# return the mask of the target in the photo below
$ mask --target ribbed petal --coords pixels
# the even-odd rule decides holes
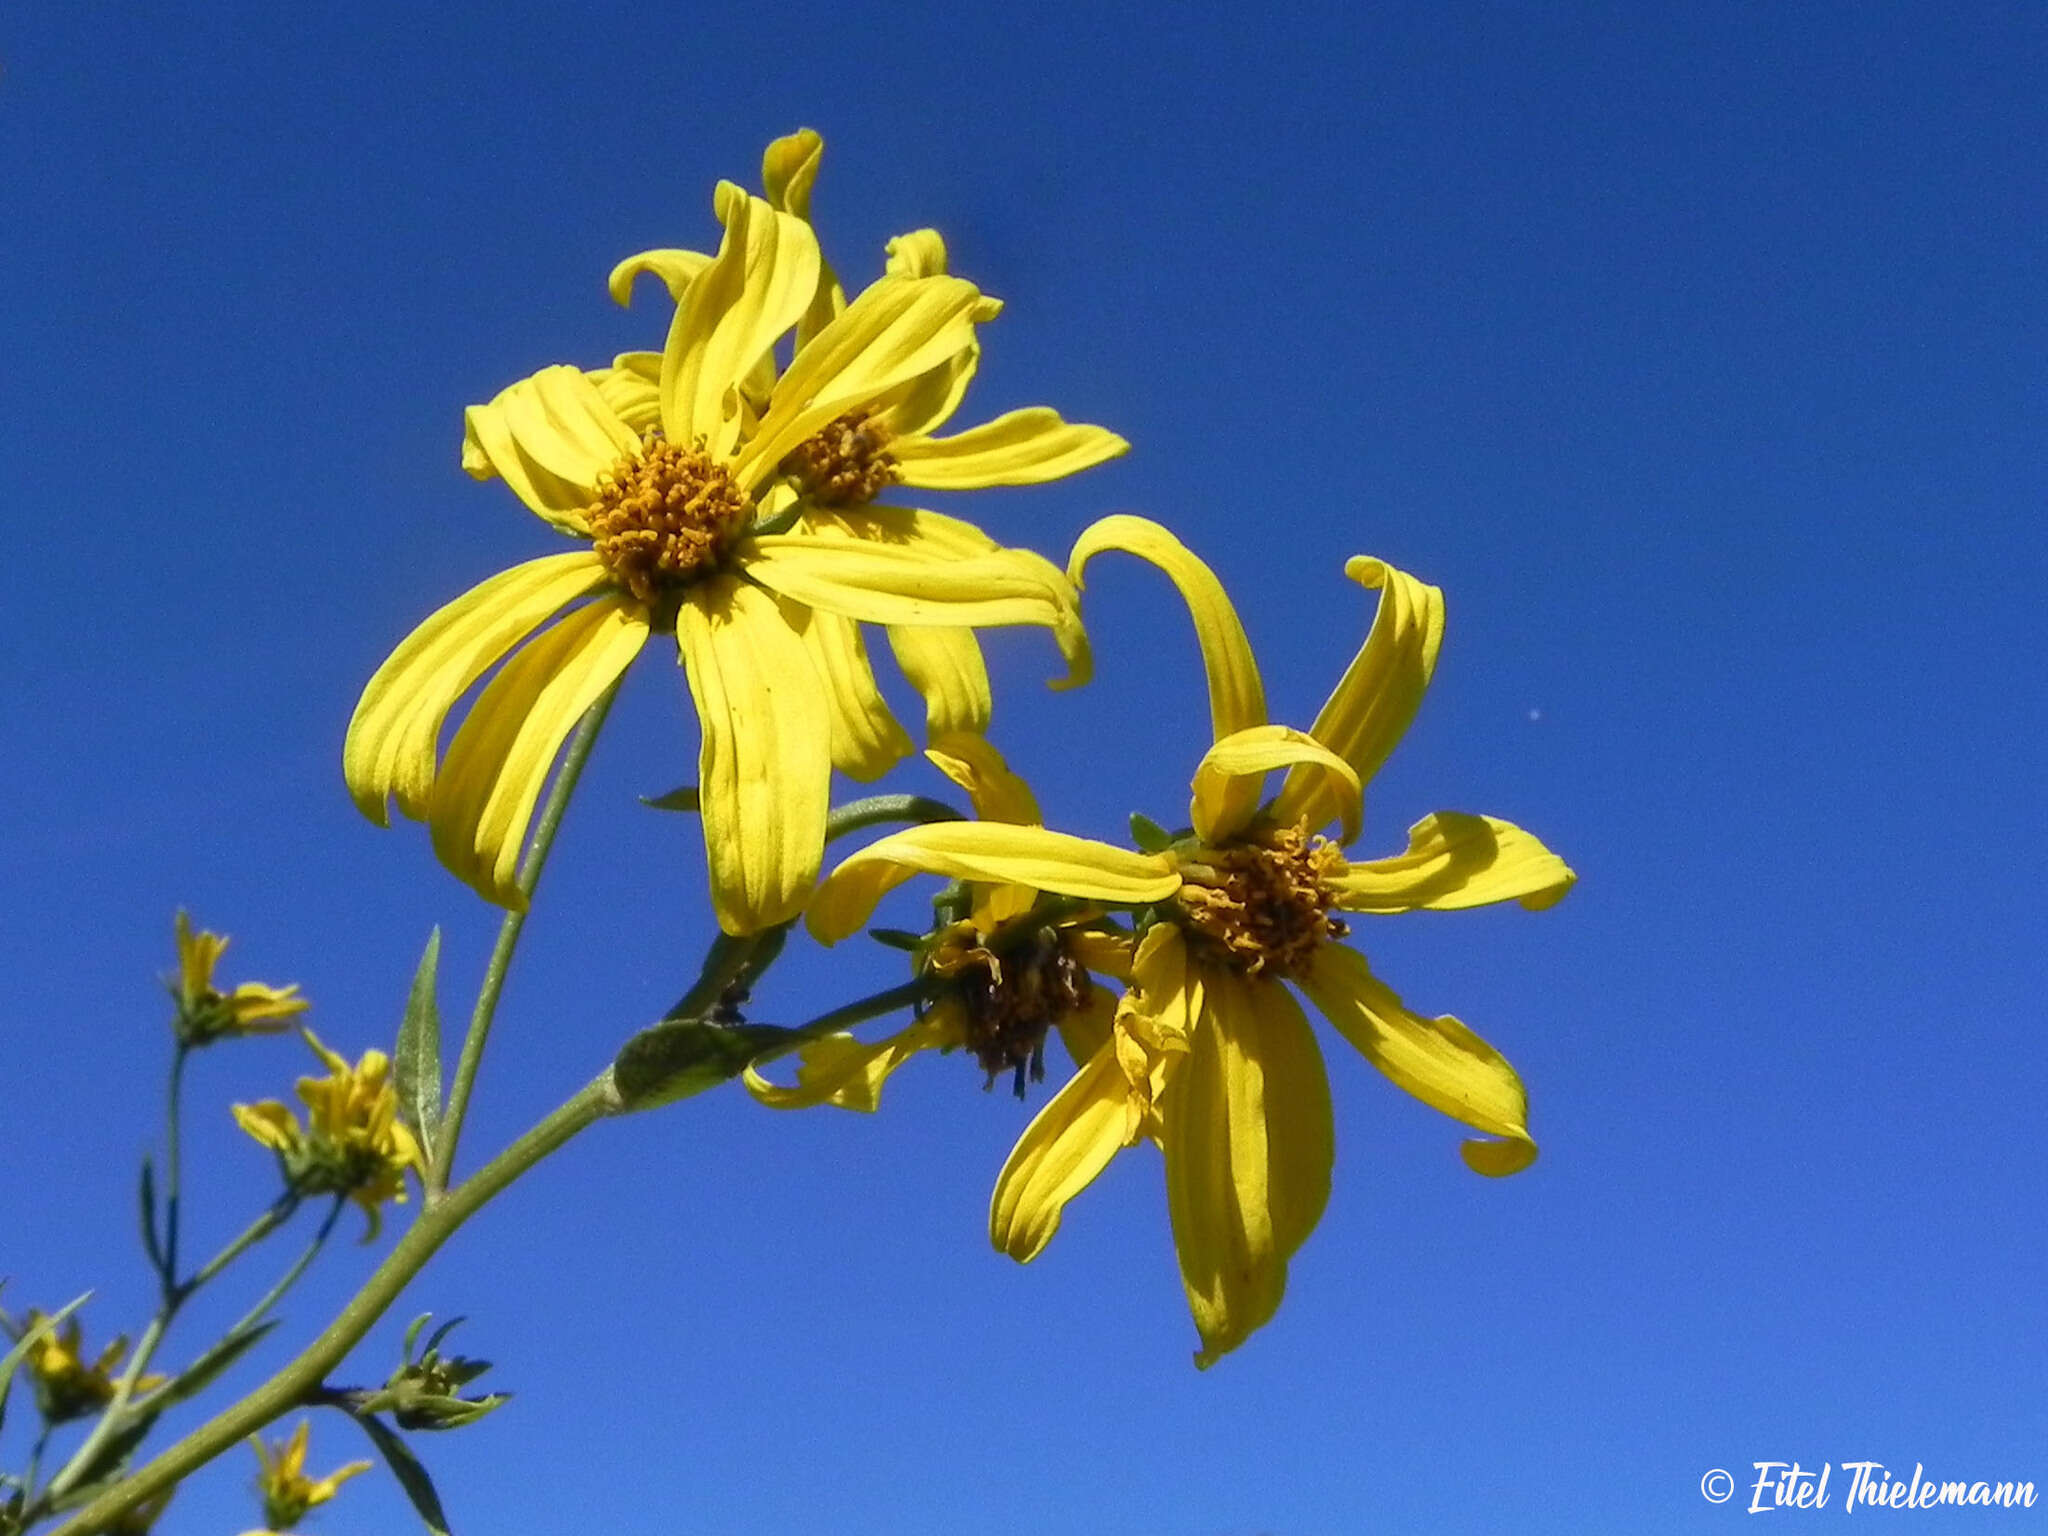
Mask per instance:
[[[1194,776],[1190,812],[1192,829],[1206,842],[1216,843],[1243,830],[1256,806],[1267,771],[1294,764],[1306,764],[1337,782],[1342,799],[1345,842],[1358,835],[1361,797],[1357,777],[1344,761],[1306,734],[1284,726],[1265,725],[1239,731],[1216,742],[1204,756]],[[1248,796],[1235,790],[1235,785],[1248,780],[1252,788]],[[1252,808],[1241,809],[1248,798]]]
[[[814,130],[806,128],[772,141],[764,154],[762,168],[764,195],[771,206],[807,222],[811,220],[811,196],[822,161],[823,140]],[[817,287],[812,302],[798,324],[797,345],[804,346],[846,307],[844,294],[828,263],[821,262]]]
[[[600,599],[568,615],[514,656],[479,696],[451,744],[427,807],[436,854],[448,868],[490,900],[509,907],[525,907],[516,880],[527,824],[560,745],[583,714],[614,684],[644,644],[649,632],[645,611],[628,598],[616,596]]]
[[[915,748],[877,688],[859,626],[841,616],[821,610],[806,610],[802,633],[814,665],[827,688],[831,706],[831,750],[833,766],[859,782],[873,782]]]
[[[904,484],[916,487],[953,490],[1043,483],[1086,470],[1129,451],[1126,440],[1098,426],[1065,423],[1056,411],[1041,406],[1012,411],[988,423],[947,438],[905,437],[892,442],[890,450],[901,468]]]
[[[565,533],[588,536],[584,510],[594,499],[598,482],[621,457],[639,451],[640,437],[611,407],[596,384],[579,369],[556,364],[510,386],[486,404],[466,409],[463,467],[476,480],[500,476],[528,508]]]
[[[670,441],[684,443],[702,437],[714,458],[729,458],[743,424],[739,385],[781,336],[795,325],[815,296],[821,260],[816,239],[806,223],[727,183],[719,183],[714,202],[726,232],[715,260],[690,284],[676,312],[664,351],[661,389],[663,426]]]
[[[1083,929],[1068,931],[1067,942],[1074,955],[1091,972],[1128,983],[1132,977],[1133,957],[1132,941],[1128,936],[1097,930]]]
[[[1573,871],[1532,835],[1498,818],[1442,811],[1423,818],[1410,829],[1407,853],[1382,860],[1351,863],[1345,873],[1332,881],[1341,908],[1356,912],[1391,913],[1422,909],[1453,910],[1515,900],[1529,910],[1541,910],[1559,902],[1577,880]]]
[[[1087,561],[1105,550],[1123,550],[1153,563],[1176,584],[1189,610],[1205,665],[1212,717],[1212,740],[1220,741],[1238,731],[1268,723],[1262,684],[1244,629],[1221,584],[1212,571],[1163,526],[1146,519],[1118,513],[1100,520],[1081,533],[1068,560],[1068,576],[1079,588]],[[1258,807],[1258,780],[1244,779],[1228,784],[1214,812],[1222,824],[1242,826]]]
[[[661,364],[661,353],[642,351],[616,355],[612,367],[590,371],[587,376],[613,412],[634,431],[644,436],[660,428],[659,380]]]
[[[998,551],[1002,546],[971,522],[922,509],[872,504],[855,509],[806,508],[791,531],[799,535],[827,539],[856,540],[915,548],[935,555],[972,556]]]
[[[972,342],[978,291],[969,283],[950,277],[910,279],[884,277],[871,285],[835,320],[799,350],[777,384],[758,435],[743,448],[735,463],[736,478],[751,491],[790,451],[841,414],[874,406],[895,388],[944,363]]]
[[[819,887],[806,917],[809,928],[822,943],[834,943],[860,928],[885,893],[920,872],[990,883],[1028,885],[1034,889],[1123,905],[1139,905],[1164,899],[1180,887],[1172,861],[1040,828],[974,821],[917,826],[884,838],[844,860]]]
[[[979,342],[968,344],[947,361],[880,397],[872,411],[877,423],[895,439],[911,439],[938,429],[956,413],[978,370],[981,353]]]
[[[703,731],[699,787],[714,910],[725,933],[744,935],[785,921],[801,910],[817,876],[829,807],[831,718],[825,690],[801,638],[772,595],[723,575],[692,587],[678,614],[678,641]]]
[[[633,284],[641,274],[651,274],[662,282],[671,300],[680,304],[689,285],[715,259],[708,254],[680,249],[653,249],[638,253],[619,262],[608,276],[607,285],[611,298],[622,307],[630,307]]]
[[[1057,1027],[1068,1053],[1078,1068],[1084,1066],[1099,1052],[1110,1046],[1112,1029],[1118,1001],[1117,995],[1091,983],[1083,1008],[1062,1018]],[[1065,942],[1078,953],[1077,941],[1084,936],[1070,932],[1065,935]],[[1088,959],[1083,955],[1082,964],[1089,965]],[[1127,968],[1128,952],[1126,948],[1125,960]]]
[[[609,578],[594,553],[586,549],[523,563],[485,581],[438,610],[412,632],[374,673],[353,713],[344,746],[344,776],[357,807],[380,826],[388,824],[387,797],[395,795],[404,814],[424,818],[435,771],[435,750],[442,722],[453,703],[504,654],[567,603],[606,584]]]
[[[953,732],[935,736],[925,756],[968,795],[978,820],[1035,826],[1043,821],[1039,806],[1027,783],[1009,769],[1001,754],[979,733]]]
[[[1021,1262],[1028,1262],[1042,1252],[1059,1227],[1064,1205],[1094,1181],[1124,1144],[1126,1084],[1112,1051],[1098,1050],[1071,1080],[1047,1103],[1023,1133],[998,1176],[990,1207],[990,1237],[995,1247]]]
[[[880,1091],[887,1078],[914,1055],[927,1048],[949,1048],[960,1043],[964,1034],[954,1006],[942,1002],[922,1019],[882,1041],[867,1044],[844,1032],[827,1036],[801,1049],[796,1083],[788,1088],[775,1085],[750,1066],[742,1073],[746,1087],[758,1102],[776,1109],[808,1108],[823,1104],[870,1113],[878,1108]]]
[[[947,249],[940,231],[930,228],[921,228],[890,239],[886,245],[885,275],[914,278],[949,274]]]
[[[1327,944],[1318,949],[1308,973],[1298,981],[1317,1008],[1368,1059],[1404,1091],[1444,1113],[1498,1140],[1467,1140],[1461,1149],[1465,1162],[1477,1172],[1490,1176],[1507,1176],[1531,1165],[1537,1150],[1528,1133],[1526,1092],[1516,1072],[1497,1051],[1453,1016],[1426,1018],[1413,1013],[1371,972],[1362,956],[1342,945]]]
[[[1382,595],[1369,635],[1314,723],[1310,734],[1350,763],[1362,784],[1369,782],[1412,721],[1433,674],[1444,628],[1443,592],[1376,559],[1359,555],[1346,562],[1346,575]],[[1313,830],[1337,817],[1340,805],[1327,780],[1298,769],[1291,773],[1275,803],[1274,814],[1284,825],[1305,819]]]
[[[980,644],[972,628],[921,626],[889,626],[885,632],[900,670],[925,701],[927,739],[953,731],[985,732],[992,716],[992,688]]]

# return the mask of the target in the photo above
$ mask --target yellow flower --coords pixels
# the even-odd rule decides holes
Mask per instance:
[[[180,969],[171,986],[177,1009],[174,1027],[182,1044],[200,1047],[222,1037],[283,1032],[289,1020],[306,1011],[310,1005],[295,985],[279,988],[250,981],[224,994],[213,985],[213,972],[229,941],[227,937],[206,931],[193,932],[188,915],[181,910],[174,921]]]
[[[1559,901],[1576,877],[1532,835],[1495,818],[1439,811],[1414,825],[1404,854],[1354,863],[1314,832],[1337,820],[1347,844],[1358,834],[1361,786],[1385,760],[1415,714],[1434,668],[1444,622],[1441,592],[1373,558],[1353,558],[1345,572],[1382,597],[1366,642],[1307,734],[1266,723],[1263,688],[1241,626],[1214,574],[1163,529],[1140,518],[1109,517],[1085,532],[1073,553],[1072,575],[1100,550],[1122,547],[1154,561],[1176,581],[1194,618],[1209,681],[1214,743],[1194,774],[1189,830],[1163,850],[1143,854],[1032,827],[953,822],[907,829],[849,857],[821,885],[807,921],[828,944],[856,930],[884,892],[920,870],[1147,909],[1130,983],[1107,1037],[1026,1130],[999,1176],[991,1207],[991,1239],[1020,1262],[1036,1257],[1055,1234],[1063,1208],[1125,1147],[1148,1135],[1164,1150],[1168,1201],[1183,1281],[1208,1366],[1272,1317],[1282,1297],[1288,1260],[1316,1226],[1327,1198],[1333,1155],[1332,1111],[1320,1053],[1301,1009],[1283,983],[1296,985],[1347,1041],[1405,1091],[1484,1134],[1461,1149],[1480,1174],[1509,1175],[1534,1161],[1523,1084],[1504,1058],[1457,1019],[1414,1014],[1340,938],[1346,927],[1337,914],[1448,910],[1512,900],[1535,910]],[[1262,782],[1271,769],[1288,770],[1279,795],[1262,806]]]
[[[816,879],[833,765],[873,778],[907,749],[874,688],[857,622],[939,629],[1034,623],[1052,628],[1077,680],[1086,668],[1085,642],[1068,578],[1039,555],[999,547],[971,525],[921,510],[864,505],[863,495],[889,481],[948,486],[1003,483],[1029,464],[1072,456],[1070,428],[1053,417],[930,440],[905,426],[925,381],[967,350],[989,303],[971,284],[943,274],[883,276],[799,345],[787,369],[773,375],[773,347],[814,306],[823,266],[806,221],[722,182],[714,204],[726,231],[718,253],[684,287],[658,368],[629,355],[609,370],[545,369],[468,412],[464,465],[475,478],[498,476],[541,518],[591,547],[516,565],[442,608],[409,636],[372,678],[351,722],[344,771],[359,809],[382,824],[388,797],[430,825],[439,858],[490,899],[518,906],[517,867],[531,811],[562,739],[656,633],[674,633],[702,727],[699,786],[714,908],[725,931],[747,934],[795,915]],[[437,769],[436,740],[451,706],[486,670],[517,649],[475,702]]]
[[[112,1402],[116,1389],[115,1375],[128,1351],[127,1336],[117,1336],[88,1364],[83,1347],[81,1324],[72,1317],[30,1347],[26,1361],[42,1417],[53,1426],[98,1412]],[[137,1392],[147,1392],[165,1383],[167,1377],[150,1373],[137,1380]],[[32,1309],[27,1315],[21,1332],[31,1331],[45,1315]]]
[[[349,1463],[317,1481],[305,1475],[304,1467],[311,1422],[303,1419],[288,1440],[269,1448],[258,1435],[249,1438],[262,1466],[256,1486],[263,1503],[265,1520],[270,1530],[247,1533],[247,1536],[269,1536],[294,1526],[311,1510],[332,1500],[343,1482],[371,1468],[372,1463],[364,1459]]]
[[[277,1152],[289,1189],[300,1196],[326,1193],[348,1196],[363,1209],[368,1219],[367,1242],[380,1230],[382,1202],[407,1200],[404,1173],[409,1168],[424,1179],[426,1169],[421,1149],[411,1130],[397,1118],[397,1093],[390,1079],[391,1061],[381,1050],[367,1050],[355,1067],[323,1045],[309,1030],[300,1031],[330,1075],[299,1079],[295,1088],[309,1115],[303,1132],[293,1111],[276,1101],[231,1105],[235,1120],[253,1139]]]

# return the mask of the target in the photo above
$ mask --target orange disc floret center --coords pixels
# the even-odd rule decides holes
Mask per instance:
[[[831,507],[855,506],[870,501],[885,487],[901,479],[900,466],[888,449],[891,433],[877,421],[861,411],[841,415],[789,453],[780,466],[783,472],[795,478],[806,496],[816,504]]]
[[[1180,925],[1196,946],[1243,974],[1285,977],[1301,973],[1320,943],[1346,935],[1346,925],[1331,914],[1336,900],[1328,882],[1346,866],[1340,850],[1321,837],[1312,838],[1299,826],[1258,830],[1221,848],[1207,849],[1183,867],[1184,884],[1176,896]]]
[[[749,502],[727,470],[700,446],[671,443],[657,431],[647,436],[638,454],[621,458],[599,484],[597,497],[585,512],[596,552],[617,581],[642,602],[654,607],[664,595],[713,570],[748,522]]]
[[[1032,1082],[1044,1080],[1044,1043],[1053,1026],[1086,1006],[1091,988],[1087,970],[1070,951],[1060,930],[1045,925],[1029,931],[1019,943],[1002,943],[1000,954],[977,943],[934,956],[935,969],[954,974],[964,1022],[964,1043],[986,1073],[989,1086],[1001,1072],[1013,1073],[1014,1092],[1023,1098],[1027,1074]]]

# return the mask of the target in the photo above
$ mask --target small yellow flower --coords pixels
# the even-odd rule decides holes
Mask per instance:
[[[950,822],[897,833],[846,859],[822,884],[807,916],[812,932],[829,944],[857,929],[884,892],[921,871],[1139,908],[1147,924],[1131,964],[1131,983],[1105,1039],[1026,1130],[999,1176],[990,1209],[994,1245],[1026,1262],[1055,1235],[1064,1205],[1097,1177],[1120,1149],[1147,1137],[1162,1146],[1175,1244],[1205,1366],[1238,1345],[1278,1310],[1289,1260],[1317,1224],[1328,1195],[1334,1143],[1329,1091],[1313,1033],[1285,983],[1296,985],[1340,1033],[1403,1090],[1484,1134],[1463,1146],[1466,1163],[1482,1175],[1511,1175],[1534,1161],[1522,1082],[1504,1058],[1457,1019],[1414,1014],[1347,945],[1339,912],[1375,915],[1516,901],[1533,910],[1556,903],[1576,877],[1533,836],[1499,819],[1442,811],[1415,824],[1403,855],[1355,863],[1315,832],[1337,821],[1347,844],[1359,833],[1360,787],[1389,755],[1417,710],[1437,660],[1444,618],[1441,592],[1372,558],[1353,558],[1346,573],[1382,596],[1366,642],[1308,733],[1267,724],[1262,686],[1241,625],[1213,573],[1156,523],[1114,516],[1085,531],[1069,564],[1075,579],[1095,552],[1119,547],[1149,558],[1173,578],[1189,605],[1205,660],[1215,742],[1194,774],[1189,830],[1166,849],[1142,854],[1032,826]],[[1288,770],[1279,795],[1262,805],[1262,782],[1272,769]]]
[[[290,1019],[306,1012],[310,1005],[295,985],[279,988],[256,982],[244,982],[226,994],[214,987],[213,972],[230,939],[208,931],[194,932],[187,914],[181,910],[174,921],[180,968],[170,987],[177,1007],[174,1027],[181,1042],[188,1046],[202,1046],[229,1036],[282,1033]]]
[[[112,1401],[116,1390],[116,1374],[129,1349],[126,1335],[115,1337],[90,1364],[85,1358],[80,1321],[73,1317],[43,1337],[29,1350],[26,1361],[42,1417],[52,1426],[98,1413]],[[136,1390],[144,1393],[164,1384],[166,1377],[151,1373],[139,1379]],[[46,1315],[33,1309],[27,1314],[22,1332],[32,1330]]]
[[[867,504],[888,483],[952,488],[1045,478],[1123,450],[1120,438],[1027,411],[949,439],[924,435],[952,406],[928,386],[967,353],[991,303],[970,283],[935,271],[886,275],[806,335],[825,268],[807,220],[722,182],[714,199],[724,241],[684,283],[663,353],[624,356],[608,370],[549,367],[467,412],[464,466],[477,479],[500,477],[535,514],[590,547],[516,565],[445,606],[405,639],[367,685],[344,745],[344,772],[359,809],[382,824],[389,799],[428,823],[441,861],[493,901],[521,905],[516,873],[530,814],[562,740],[655,634],[674,635],[702,728],[699,792],[715,914],[727,933],[750,933],[794,917],[812,888],[821,855],[832,767],[871,779],[909,749],[874,688],[858,624],[949,630],[1028,623],[1052,629],[1077,680],[1086,671],[1085,641],[1068,577],[1035,553],[1001,548],[969,523],[914,509]],[[436,745],[446,714],[484,672],[515,652],[477,699],[438,765]],[[776,372],[773,349],[793,327],[800,333],[790,365]]]
[[[362,1207],[368,1219],[367,1242],[380,1230],[382,1202],[407,1200],[404,1174],[408,1168],[424,1179],[426,1162],[412,1131],[397,1118],[397,1091],[390,1080],[391,1062],[381,1050],[367,1050],[355,1067],[323,1045],[310,1030],[300,1031],[329,1072],[329,1076],[301,1078],[295,1087],[309,1114],[305,1131],[292,1111],[277,1100],[231,1106],[236,1121],[253,1139],[278,1153],[288,1187],[297,1195],[344,1194]]]
[[[372,1467],[366,1459],[348,1463],[321,1479],[311,1479],[304,1471],[311,1422],[303,1419],[286,1442],[268,1448],[259,1435],[249,1438],[262,1466],[256,1486],[263,1503],[267,1531],[247,1533],[247,1536],[269,1536],[288,1531],[311,1510],[334,1499],[342,1483]]]

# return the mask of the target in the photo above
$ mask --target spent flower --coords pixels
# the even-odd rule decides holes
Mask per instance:
[[[229,937],[202,930],[194,932],[187,912],[178,911],[174,925],[180,970],[167,982],[175,1003],[174,1030],[181,1045],[198,1048],[219,1039],[254,1034],[275,1034],[287,1029],[290,1020],[307,1011],[310,1006],[295,984],[280,988],[257,982],[243,982],[227,993],[214,986],[214,971],[229,942]]]
[[[87,1359],[80,1322],[74,1316],[43,1336],[30,1348],[25,1360],[40,1414],[48,1425],[57,1425],[92,1415],[107,1407],[117,1393],[116,1374],[128,1352],[129,1342],[125,1335],[117,1336],[93,1358]],[[18,1336],[27,1334],[43,1321],[45,1314],[32,1308],[16,1331]],[[145,1393],[165,1383],[167,1377],[149,1373],[138,1380],[136,1389]]]

